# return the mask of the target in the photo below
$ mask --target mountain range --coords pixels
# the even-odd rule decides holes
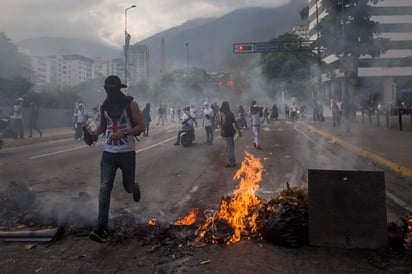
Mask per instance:
[[[152,81],[160,76],[161,56],[161,45],[162,37],[165,41],[165,55],[166,71],[186,67],[186,65],[204,68],[208,71],[222,71],[233,72],[256,58],[257,54],[233,54],[233,43],[246,42],[265,42],[286,32],[291,32],[292,27],[303,23],[300,18],[299,13],[307,4],[307,0],[293,0],[289,4],[276,8],[249,8],[236,10],[218,18],[202,18],[189,21],[179,26],[168,29],[136,43],[145,45],[149,48],[150,56],[150,73]],[[42,37],[33,39],[24,40],[17,43],[18,47],[27,49],[34,55],[42,56],[55,54],[62,49],[67,49],[74,53],[90,57],[119,58],[124,55],[120,49],[113,48],[94,42],[75,39],[55,37]]]

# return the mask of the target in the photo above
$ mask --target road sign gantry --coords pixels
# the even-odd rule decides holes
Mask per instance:
[[[303,40],[299,41],[292,41],[270,42],[265,42],[243,43],[233,43],[233,53],[237,54],[246,53],[260,53],[271,52],[292,51],[313,50],[317,48],[315,44],[316,40]]]

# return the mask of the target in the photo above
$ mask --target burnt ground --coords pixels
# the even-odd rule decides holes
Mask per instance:
[[[79,197],[73,197],[70,202],[78,206],[62,215],[62,206],[38,203],[35,195],[22,185],[11,183],[5,192],[0,193],[0,221],[3,231],[21,231],[45,229],[52,227],[60,227],[52,241],[45,243],[37,243],[35,237],[29,242],[9,242],[5,236],[0,243],[0,273],[182,273],[408,273],[412,273],[412,249],[408,245],[405,254],[390,248],[372,251],[308,246],[306,242],[298,242],[293,249],[271,238],[260,239],[253,234],[245,235],[254,238],[248,241],[244,236],[241,241],[233,244],[212,244],[211,239],[213,235],[224,239],[230,232],[223,223],[218,233],[213,228],[209,228],[206,238],[199,239],[198,234],[199,228],[204,221],[200,220],[189,226],[182,226],[166,223],[149,224],[140,222],[131,214],[124,213],[111,219],[110,241],[106,244],[95,243],[87,238],[91,227],[86,221],[88,217],[81,214],[83,207],[88,206],[89,199],[87,193],[79,193]],[[49,214],[40,214],[42,207],[50,207]],[[59,202],[65,205],[65,200]]]
[[[216,244],[211,244],[195,241],[195,226],[185,226],[133,224],[133,228],[110,233],[110,242],[106,244],[101,244],[90,241],[87,237],[86,230],[67,230],[58,241],[44,244],[28,243],[12,243],[2,242],[0,249],[0,268],[2,273],[161,273],[412,273],[412,250],[408,250],[406,254],[402,255],[392,250],[369,251],[305,246],[297,248],[289,248],[276,245],[263,240],[243,240],[232,245]]]

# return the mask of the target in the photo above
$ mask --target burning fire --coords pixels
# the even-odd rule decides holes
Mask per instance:
[[[412,231],[412,218],[408,220],[408,230],[411,231]]]
[[[239,180],[239,184],[233,192],[233,197],[222,199],[219,210],[210,214],[206,218],[206,223],[199,228],[199,237],[203,239],[208,238],[213,243],[223,242],[227,244],[231,244],[239,241],[243,235],[249,238],[257,233],[258,224],[256,221],[259,211],[263,205],[262,201],[254,194],[259,188],[258,182],[262,181],[263,166],[259,158],[255,158],[251,153],[245,151],[245,158],[240,167],[234,175],[233,180]],[[218,235],[223,228],[225,236],[224,239]]]
[[[197,214],[198,214],[199,209],[197,208],[192,208],[188,215],[185,217],[180,219],[173,224],[176,225],[191,225],[195,223]]]
[[[153,218],[148,221],[148,225],[156,225],[157,220],[154,218]]]

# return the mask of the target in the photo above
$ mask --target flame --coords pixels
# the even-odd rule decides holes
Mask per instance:
[[[148,221],[148,225],[156,225],[157,220],[154,218],[153,218]]]
[[[207,237],[211,238],[212,243],[218,243],[221,239],[212,233],[207,233],[211,230],[216,231],[219,224],[224,224],[230,226],[232,233],[223,241],[227,244],[234,243],[240,241],[242,235],[246,235],[248,238],[250,234],[257,233],[257,224],[256,219],[258,216],[258,211],[263,205],[260,199],[254,194],[259,188],[258,182],[262,181],[263,166],[259,158],[255,158],[251,153],[245,151],[245,158],[242,163],[240,168],[236,172],[232,180],[239,180],[239,184],[233,192],[233,197],[226,199],[222,199],[219,210],[207,218],[205,224],[199,228],[199,237],[203,238]]]
[[[408,221],[409,225],[408,223],[408,230],[412,231],[412,219],[411,217]]]
[[[187,216],[183,218],[180,218],[179,220],[174,223],[174,225],[191,225],[195,223],[197,214],[198,214],[199,209],[197,208],[192,208]]]

